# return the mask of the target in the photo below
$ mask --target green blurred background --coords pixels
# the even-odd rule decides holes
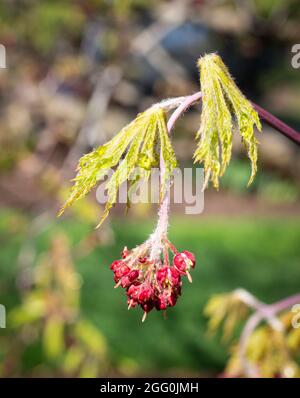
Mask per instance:
[[[103,209],[95,201],[95,192],[60,219],[55,216],[65,196],[79,156],[112,137],[139,111],[165,97],[186,95],[199,89],[196,59],[204,53],[218,51],[231,71],[241,89],[252,99],[298,130],[300,126],[300,71],[291,67],[292,45],[300,41],[300,11],[298,1],[288,0],[225,1],[63,0],[2,0],[0,7],[0,43],[6,46],[7,68],[0,70],[0,240],[0,304],[6,305],[7,329],[0,329],[0,376],[162,376],[217,376],[223,369],[229,354],[218,338],[207,335],[207,321],[203,315],[203,307],[212,295],[243,287],[263,301],[271,302],[299,292],[300,228],[300,158],[297,146],[266,126],[260,140],[259,172],[253,185],[246,189],[250,166],[237,139],[234,149],[234,157],[217,193],[210,189],[205,194],[205,211],[198,216],[184,215],[183,206],[173,205],[169,237],[176,247],[194,252],[198,258],[192,285],[184,284],[182,297],[165,319],[158,313],[151,313],[143,325],[139,309],[127,311],[124,293],[115,289],[109,265],[126,245],[130,248],[143,242],[154,228],[156,205],[133,205],[126,218],[122,206],[117,206],[108,222],[99,230],[94,230]],[[200,108],[196,107],[180,120],[174,134],[174,146],[182,166],[191,166],[195,135],[199,124]]]

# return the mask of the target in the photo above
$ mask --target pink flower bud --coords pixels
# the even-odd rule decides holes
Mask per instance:
[[[144,285],[142,285],[141,288],[140,293],[138,298],[140,303],[145,303],[152,299],[153,297],[154,292],[153,288],[149,285],[150,286]]]
[[[181,279],[180,274],[177,270],[176,268],[172,267],[171,266],[170,271],[172,284],[177,286],[178,285],[180,284]]]
[[[138,299],[140,292],[141,285],[137,285],[133,284],[128,288],[127,293],[128,298],[130,298],[136,301],[138,301]]]
[[[192,253],[187,251],[184,251],[175,255],[173,262],[174,264],[174,266],[180,273],[185,274],[190,268],[194,268],[195,266],[195,257]]]
[[[137,279],[139,275],[139,271],[137,270],[132,270],[126,275],[121,278],[121,285],[124,289],[125,288],[129,287],[132,283],[133,281]]]
[[[130,272],[130,268],[127,265],[123,263],[115,272],[115,278],[119,279],[126,275]]]
[[[129,275],[127,275],[131,282],[135,281],[139,276],[139,271],[137,270],[132,270],[127,274]]]
[[[169,267],[164,267],[159,269],[158,269],[156,273],[156,277],[157,281],[161,284],[165,282],[166,281],[168,277],[168,273]]]
[[[116,260],[112,262],[110,266],[110,269],[114,272],[119,268],[120,268],[121,265],[125,263],[121,260]]]

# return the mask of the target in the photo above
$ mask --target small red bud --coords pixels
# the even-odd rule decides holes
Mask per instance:
[[[141,305],[144,311],[144,312],[148,313],[149,312],[154,308],[154,304],[153,301],[150,301],[146,303]]]
[[[129,275],[127,275],[131,282],[135,281],[139,276],[139,271],[137,270],[132,270],[127,274]]]
[[[187,251],[184,251],[175,255],[173,262],[175,268],[181,273],[185,274],[190,268],[194,268],[195,266],[195,257],[192,253]]]
[[[115,278],[119,279],[126,275],[130,272],[130,268],[127,265],[123,263],[115,272]]]
[[[180,274],[177,270],[176,268],[172,267],[170,268],[171,280],[173,285],[178,285],[180,283],[181,279]]]
[[[124,289],[125,288],[129,287],[132,283],[133,281],[137,279],[139,275],[139,271],[137,270],[132,270],[126,275],[121,278],[121,285]]]
[[[168,269],[170,268],[166,267],[164,267],[159,269],[158,269],[156,273],[156,278],[159,283],[164,283],[166,280],[168,276]]]
[[[124,288],[126,288],[130,286],[131,284],[131,282],[129,278],[127,277],[129,276],[125,276],[121,278],[121,286]]]
[[[110,269],[115,272],[123,263],[123,261],[121,260],[116,260],[112,262],[110,266]]]
[[[139,300],[141,303],[145,303],[152,299],[152,297],[154,293],[153,288],[149,286],[141,286],[141,288],[139,296],[138,295]]]
[[[141,285],[139,285],[131,284],[127,291],[127,296],[135,301],[138,301],[138,299],[140,291]]]

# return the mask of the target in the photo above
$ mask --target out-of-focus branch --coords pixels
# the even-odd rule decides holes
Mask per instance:
[[[278,332],[282,333],[283,331],[282,325],[277,316],[278,313],[286,309],[291,307],[295,304],[300,303],[300,294],[294,295],[269,305],[261,302],[245,290],[239,288],[235,293],[238,298],[252,308],[256,310],[248,320],[242,332],[239,344],[239,351],[240,359],[246,375],[249,377],[259,377],[259,370],[247,360],[246,352],[249,339],[253,332],[260,323],[261,321],[266,320],[272,328]]]
[[[81,155],[85,149],[86,145],[93,146],[97,143],[99,146],[99,136],[102,140],[105,138],[105,134],[101,133],[101,129],[102,117],[106,111],[114,90],[121,80],[122,76],[121,70],[115,66],[108,66],[99,76],[92,95],[88,103],[87,112],[85,119],[74,144],[67,156],[62,166],[63,171],[68,172],[69,168],[68,166],[73,165]]]
[[[269,306],[266,306],[266,304],[262,302],[245,289],[237,289],[234,293],[235,296],[249,307],[256,311],[264,317],[272,328],[276,330],[281,331],[283,330],[283,326],[281,322],[274,316],[273,312],[269,310]]]

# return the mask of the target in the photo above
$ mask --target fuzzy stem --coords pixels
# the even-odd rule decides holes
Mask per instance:
[[[172,114],[167,124],[167,128],[169,133],[170,134],[178,118],[192,105],[200,100],[202,96],[202,94],[200,91],[190,96],[186,96],[184,101],[182,101],[180,105],[178,107]]]
[[[259,115],[266,123],[285,136],[300,146],[300,133],[285,123],[263,108],[252,101],[251,101],[253,108],[257,111]],[[185,111],[187,109],[195,103],[201,99],[201,92],[199,91],[192,95],[184,97],[180,97],[166,100],[160,103],[159,105],[167,109],[171,109],[178,106],[170,118],[168,124],[170,123],[172,127],[176,121]]]
[[[161,242],[167,234],[169,214],[170,200],[170,182],[167,182],[166,186],[166,190],[159,209],[158,216],[158,221],[157,226],[154,232],[151,237],[153,244],[152,249],[150,255],[150,259],[154,259],[159,257],[161,250]],[[168,134],[171,134],[175,124],[179,117],[193,104],[201,98],[201,92],[196,92],[198,93],[185,97],[179,97],[178,100],[179,105],[172,114],[169,119],[167,125]],[[160,181],[164,180],[165,168],[165,163],[162,152],[161,150],[160,157]],[[176,102],[177,99],[174,99],[172,103]]]

